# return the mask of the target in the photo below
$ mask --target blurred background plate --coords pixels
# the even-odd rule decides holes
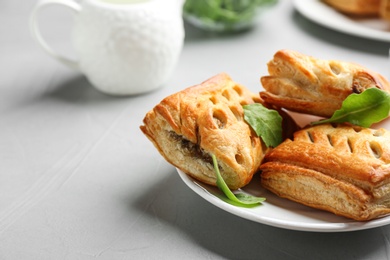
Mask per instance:
[[[337,11],[324,3],[320,0],[294,0],[294,5],[297,11],[310,20],[319,24],[325,27],[349,34],[365,38],[383,41],[390,42],[390,21],[386,21],[379,18],[358,18],[345,15]]]

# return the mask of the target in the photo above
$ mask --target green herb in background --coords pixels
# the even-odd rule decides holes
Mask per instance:
[[[268,6],[277,2],[277,0],[186,0],[183,11],[187,14],[197,17],[205,22],[222,23],[228,27],[232,27],[238,23],[247,23],[251,22],[256,14],[258,8],[264,6]]]
[[[224,200],[229,203],[236,206],[247,207],[252,207],[258,205],[266,200],[262,197],[256,197],[248,194],[242,193],[238,193],[234,194],[229,188],[225,182],[221,175],[218,167],[218,163],[215,155],[212,155],[213,164],[215,173],[216,174],[217,182],[216,181],[217,186],[225,195],[229,200]]]
[[[313,125],[316,125],[324,123],[339,123],[348,122],[359,126],[366,127],[370,127],[374,123],[380,122],[382,120],[388,117],[390,110],[390,94],[384,91],[377,88],[369,88],[359,94],[354,93],[350,95],[343,101],[342,106],[339,110],[335,111],[331,118],[310,123]]]
[[[252,129],[256,132],[257,136],[261,137],[267,147],[275,147],[282,142],[282,118],[279,113],[275,110],[269,109],[260,104],[256,103],[243,106],[244,112],[244,118],[246,122],[250,125]]]

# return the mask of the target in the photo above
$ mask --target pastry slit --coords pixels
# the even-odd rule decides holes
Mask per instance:
[[[353,149],[352,143],[350,139],[348,137],[347,142],[350,153],[353,153],[354,152]]]
[[[333,148],[333,142],[331,138],[331,135],[329,134],[327,134],[327,138],[329,142],[329,143]]]
[[[374,157],[378,159],[381,158],[382,154],[382,152],[381,147],[377,144],[379,143],[374,142],[370,142],[369,146],[371,150],[373,155],[374,155]]]
[[[307,133],[309,139],[313,144],[314,142],[314,138],[311,132],[309,130]]]

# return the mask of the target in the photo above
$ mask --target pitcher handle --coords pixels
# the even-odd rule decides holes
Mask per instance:
[[[49,5],[60,5],[65,6],[69,8],[77,14],[81,11],[81,7],[78,3],[74,1],[64,0],[40,0],[35,6],[31,12],[29,26],[30,24],[30,30],[34,39],[36,40],[46,53],[55,59],[69,67],[75,69],[79,70],[79,62],[68,58],[58,53],[49,46],[42,36],[41,32],[39,28],[37,19],[40,10],[45,7]]]

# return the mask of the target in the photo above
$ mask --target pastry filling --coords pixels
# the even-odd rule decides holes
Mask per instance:
[[[197,144],[193,143],[188,140],[177,134],[173,131],[169,131],[169,138],[180,146],[181,150],[185,155],[196,158],[200,159],[210,164],[213,164],[211,156],[207,153]]]

